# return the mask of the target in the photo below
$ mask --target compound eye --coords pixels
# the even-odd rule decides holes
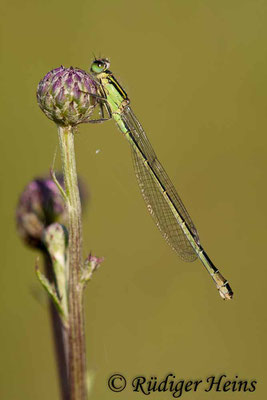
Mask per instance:
[[[103,71],[105,68],[105,63],[104,63],[100,61],[95,61],[92,63],[91,70],[91,71],[98,74],[99,73],[103,72]]]

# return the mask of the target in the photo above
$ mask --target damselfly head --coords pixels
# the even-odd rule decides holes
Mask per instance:
[[[91,72],[94,74],[99,74],[107,70],[109,70],[108,69],[110,65],[110,61],[107,59],[103,58],[101,59],[95,59],[92,64],[91,67]]]

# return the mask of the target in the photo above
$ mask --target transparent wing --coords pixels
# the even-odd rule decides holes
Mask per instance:
[[[169,201],[166,200],[161,191],[143,162],[147,159],[151,167],[167,192],[172,202],[189,227],[196,241],[199,242],[197,231],[191,219],[166,172],[160,163],[142,127],[129,106],[126,106],[122,115],[122,119],[127,126],[139,148],[145,157],[142,156],[133,143],[132,148],[132,153],[135,172],[140,188],[148,209],[165,239],[184,261],[193,261],[198,257],[181,228],[171,209]]]

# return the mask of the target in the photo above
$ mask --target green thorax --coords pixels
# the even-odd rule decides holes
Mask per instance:
[[[127,94],[118,82],[110,71],[106,71],[103,73],[99,74],[98,78],[101,84],[103,89],[112,113],[117,112],[118,112],[121,107],[125,101],[126,100],[130,101],[128,99],[128,98]]]
[[[127,130],[125,125],[121,119],[121,114],[125,106],[130,103],[127,94],[118,82],[110,71],[106,71],[100,74],[99,74],[98,78],[100,82],[109,106],[113,118],[118,124],[120,130],[125,134]]]

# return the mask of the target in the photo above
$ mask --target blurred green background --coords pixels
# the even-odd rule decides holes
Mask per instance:
[[[170,371],[178,378],[204,379],[211,375],[226,374],[228,378],[256,379],[258,383],[255,393],[188,393],[183,396],[189,400],[228,398],[239,400],[244,398],[263,399],[267,390],[266,301],[266,148],[267,116],[266,112],[267,26],[267,3],[262,0],[220,0],[110,1],[3,1],[1,8],[2,30],[1,51],[1,193],[0,345],[1,353],[0,378],[0,398],[7,400],[59,399],[59,394],[48,310],[34,272],[36,253],[25,247],[17,236],[14,219],[14,212],[19,194],[32,178],[46,173],[51,165],[57,142],[56,128],[37,107],[35,93],[38,82],[48,71],[62,64],[66,67],[72,65],[88,70],[93,53],[111,58],[111,69],[128,92],[134,110],[144,127],[158,155],[178,190],[198,229],[202,243],[210,256],[229,280],[235,293],[233,301],[227,303],[221,300],[210,278],[199,261],[187,264],[180,260],[162,239],[146,209],[135,180],[128,145],[112,121],[98,125],[81,125],[76,140],[78,172],[90,189],[91,199],[84,216],[84,256],[91,250],[94,254],[105,257],[105,261],[87,289],[85,300],[88,368],[96,374],[91,399],[143,398],[144,395],[131,392],[130,381],[136,375],[164,377]],[[106,379],[114,372],[121,372],[128,380],[128,386],[122,394],[109,392]],[[156,393],[149,396],[154,399],[171,399],[171,394]]]

